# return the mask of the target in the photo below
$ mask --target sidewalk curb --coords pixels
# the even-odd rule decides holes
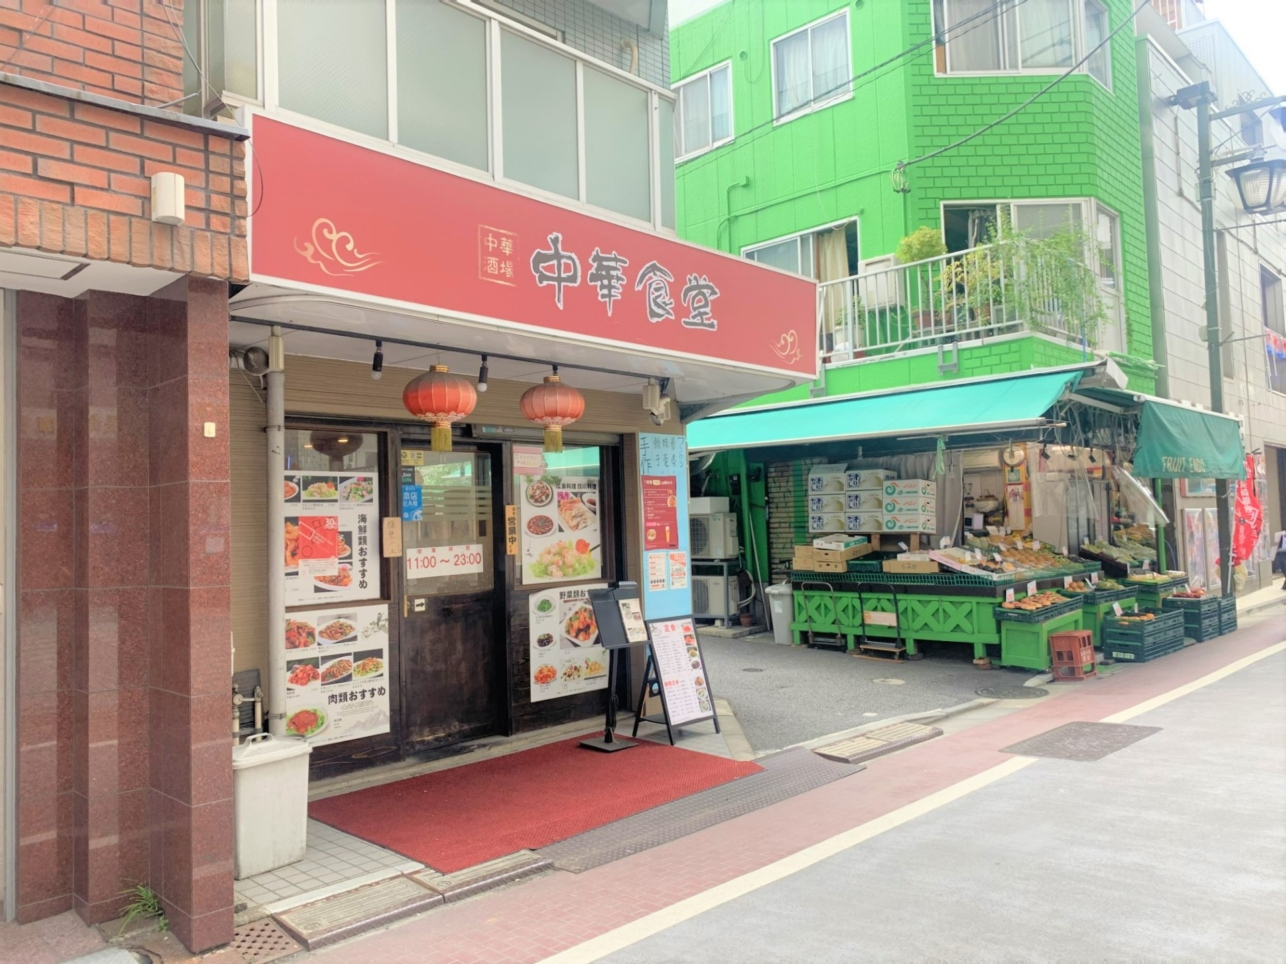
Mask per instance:
[[[1273,599],[1269,599],[1248,605],[1243,608],[1239,606],[1237,610],[1238,616],[1244,615],[1275,607],[1286,605],[1286,591],[1280,589],[1281,598]]]
[[[733,760],[741,762],[756,760],[756,753],[746,737],[731,705],[726,699],[716,697],[714,703],[719,716],[721,734]]]
[[[784,749],[803,747],[811,750],[832,743],[837,742],[897,723],[935,721],[957,715],[995,703],[997,699],[985,698],[979,698],[948,707],[891,717],[864,724],[793,745]]]

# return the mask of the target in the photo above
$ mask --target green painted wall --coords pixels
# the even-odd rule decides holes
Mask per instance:
[[[890,253],[905,234],[924,224],[939,228],[942,201],[1093,197],[1120,214],[1123,285],[1130,355],[1152,358],[1133,31],[1126,27],[1112,42],[1112,93],[1087,75],[1075,74],[1010,121],[961,148],[908,169],[909,194],[893,191],[889,172],[897,162],[927,153],[974,131],[1019,105],[1054,76],[935,77],[931,44],[856,83],[852,98],[780,125],[772,124],[770,40],[844,7],[835,0],[732,0],[671,31],[671,62],[674,81],[727,60],[732,63],[735,140],[676,167],[679,234],[695,242],[739,254],[744,246],[858,216],[862,260]],[[826,377],[827,392],[866,390],[1078,360],[1081,353],[1034,338],[962,350],[959,374],[939,375],[936,354],[868,363],[835,370]],[[931,36],[931,0],[863,0],[848,6],[855,76]],[[1150,369],[1130,365],[1131,386],[1147,392],[1153,388]],[[1106,0],[1114,27],[1132,12],[1129,0]],[[771,398],[808,397],[807,387]],[[1029,342],[1027,351],[1000,347]]]

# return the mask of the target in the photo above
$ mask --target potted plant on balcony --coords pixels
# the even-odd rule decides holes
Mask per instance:
[[[944,275],[951,269],[945,264],[932,265],[933,259],[940,259],[948,253],[940,232],[927,226],[922,226],[901,240],[895,251],[895,260],[904,265],[921,265],[908,272],[904,284],[907,300],[906,306],[912,321],[912,334],[932,333],[937,327],[934,319],[943,309],[948,298],[949,279]],[[916,271],[918,281],[926,280],[919,277],[923,272],[928,283],[910,283],[910,271]],[[921,262],[931,262],[925,266]]]

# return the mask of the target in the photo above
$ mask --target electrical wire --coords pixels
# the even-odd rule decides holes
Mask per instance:
[[[205,94],[211,91],[204,71],[193,54],[181,29],[171,17],[169,5],[164,0],[160,0],[158,4],[165,13],[165,17],[178,38],[185,53],[195,69],[201,85],[202,101],[200,108],[204,108]],[[191,95],[182,99],[187,100]]]
[[[1116,26],[1105,38],[1068,69],[1012,110],[967,136],[912,160],[900,162],[896,169],[903,171],[909,167],[942,155],[962,146],[1009,120],[1030,106],[1086,64],[1091,57],[1106,46],[1119,32],[1132,23],[1141,11],[1150,4],[1153,0],[1140,0],[1129,17]]]

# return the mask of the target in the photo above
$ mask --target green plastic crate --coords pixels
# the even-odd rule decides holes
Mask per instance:
[[[1176,641],[1149,644],[1121,641],[1103,644],[1103,658],[1126,662],[1146,662],[1177,651],[1183,648],[1183,642],[1181,638]]]
[[[1182,645],[1185,630],[1183,614],[1175,611],[1167,612],[1154,609],[1139,609],[1140,613],[1151,613],[1157,618],[1146,622],[1123,622],[1115,616],[1105,616],[1103,620],[1103,648],[1105,652],[1117,643],[1147,645],[1177,642]]]
[[[1227,634],[1236,630],[1238,625],[1237,616],[1237,601],[1235,595],[1220,597],[1220,634]]]
[[[1071,612],[1075,612],[1081,608],[1083,600],[1078,597],[1073,597],[1064,602],[1033,611],[1005,609],[998,605],[995,611],[996,618],[1002,620],[1025,623],[1042,623]]]

